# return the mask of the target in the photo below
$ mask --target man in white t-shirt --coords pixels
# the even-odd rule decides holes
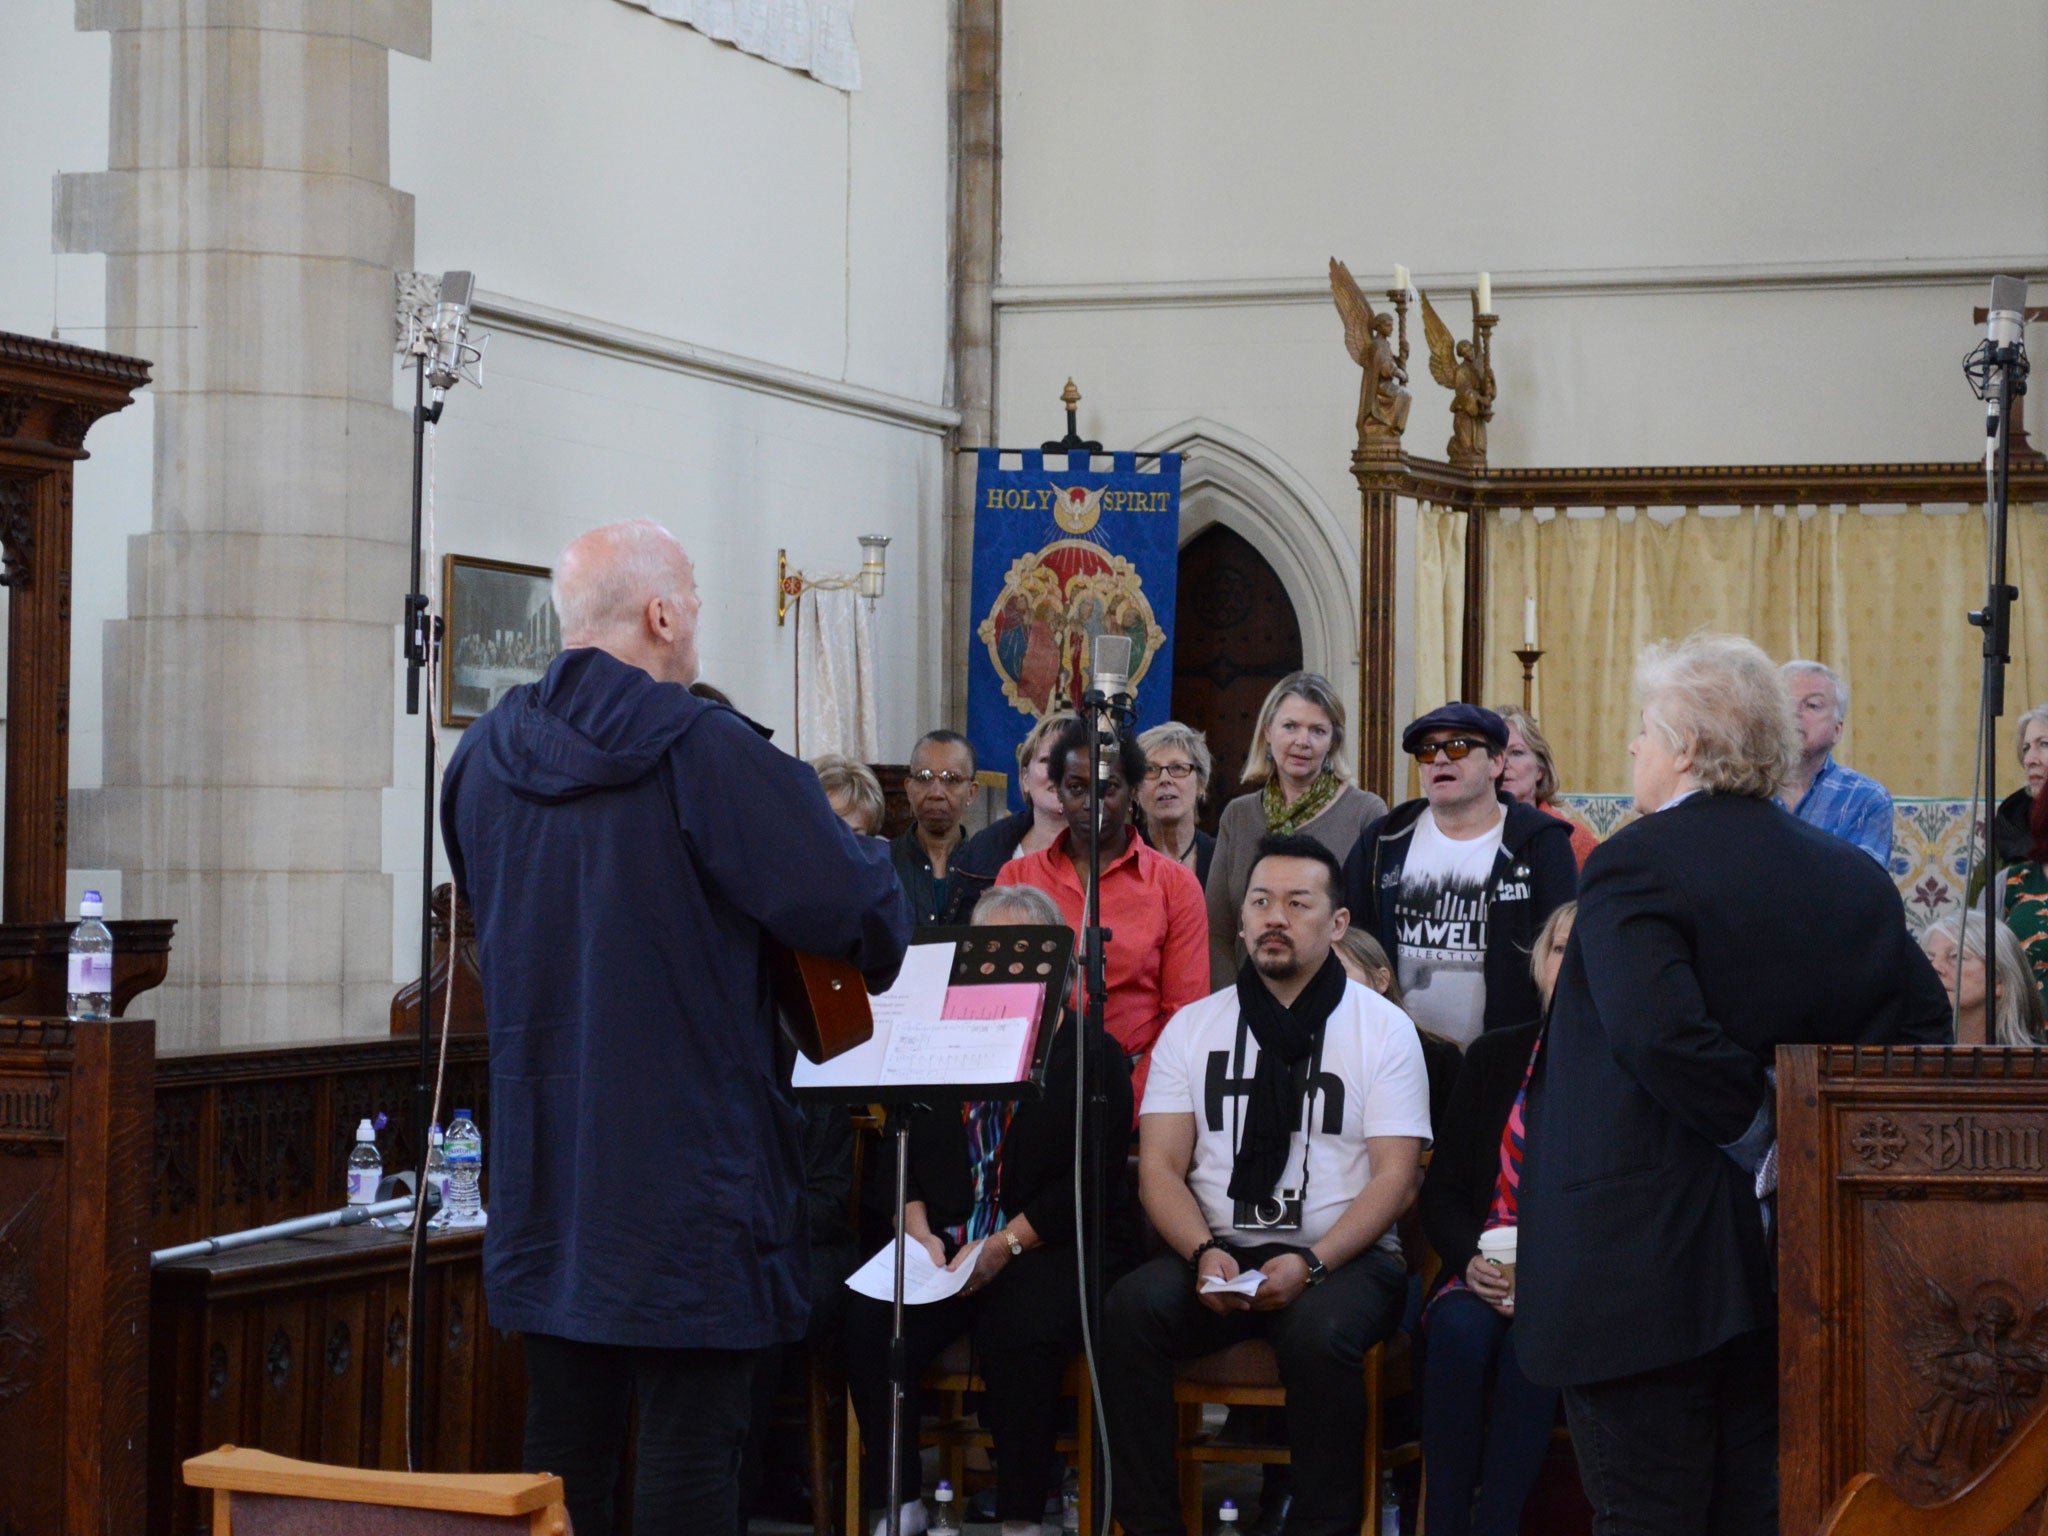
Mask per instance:
[[[1345,865],[1346,898],[1354,921],[1380,941],[1396,968],[1405,1007],[1417,1024],[1466,1047],[1484,1031],[1533,1021],[1540,1007],[1527,962],[1537,932],[1551,911],[1576,894],[1577,866],[1570,847],[1571,824],[1533,805],[1516,804],[1499,793],[1509,730],[1499,714],[1470,704],[1451,703],[1423,715],[1403,733],[1403,748],[1416,758],[1424,794],[1365,828]]]
[[[1407,1286],[1394,1225],[1414,1200],[1430,1128],[1424,1063],[1414,1025],[1382,997],[1346,977],[1332,950],[1348,926],[1337,859],[1314,838],[1270,836],[1261,842],[1240,917],[1247,955],[1235,986],[1181,1009],[1156,1043],[1140,1117],[1140,1192],[1148,1216],[1169,1249],[1116,1284],[1106,1301],[1099,1353],[1114,1474],[1114,1513],[1130,1536],[1180,1533],[1172,1385],[1176,1364],[1260,1336],[1272,1343],[1288,1395],[1287,1430],[1295,1481],[1288,1536],[1346,1536],[1362,1520],[1363,1356],[1399,1325]],[[1212,1287],[1256,1273],[1256,1290],[1215,1291]]]

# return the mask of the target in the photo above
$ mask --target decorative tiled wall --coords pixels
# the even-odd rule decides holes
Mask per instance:
[[[1972,805],[1958,799],[1896,799],[1891,873],[1900,890],[1910,925],[1916,935],[1936,920],[1957,910],[1962,903],[1971,838],[1981,824]],[[1604,839],[1636,816],[1630,795],[1560,795],[1557,807]]]

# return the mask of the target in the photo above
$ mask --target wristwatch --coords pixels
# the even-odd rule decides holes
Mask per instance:
[[[1025,1251],[1021,1242],[1012,1229],[1006,1226],[996,1234],[1006,1242],[1010,1255],[1014,1259],[1022,1256]]]
[[[1328,1278],[1328,1270],[1321,1260],[1310,1250],[1304,1250],[1303,1255],[1307,1264],[1306,1285],[1311,1286],[1318,1285]]]

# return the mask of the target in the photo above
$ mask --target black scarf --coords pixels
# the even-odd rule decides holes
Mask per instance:
[[[1259,1055],[1247,1097],[1247,1108],[1228,1192],[1233,1200],[1262,1201],[1271,1198],[1284,1171],[1293,1131],[1301,1113],[1301,1085],[1297,1068],[1310,1056],[1332,1011],[1342,999],[1347,976],[1333,951],[1291,1006],[1280,1003],[1248,957],[1241,964],[1236,986],[1241,1016],[1259,1045]]]

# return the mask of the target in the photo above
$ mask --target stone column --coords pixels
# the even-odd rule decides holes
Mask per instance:
[[[391,987],[392,879],[383,872],[380,793],[392,778],[394,635],[406,582],[410,469],[409,421],[392,406],[394,272],[412,265],[412,200],[389,186],[388,51],[427,56],[431,0],[305,0],[274,6],[241,0],[77,0],[78,27],[112,34],[110,169],[58,179],[57,248],[107,254],[109,347],[156,361],[153,529],[130,545],[127,614],[107,635],[104,788],[78,797],[72,824],[73,865],[122,869],[124,909],[179,919],[177,958],[156,1006],[164,1045],[223,1046],[383,1030]]]

